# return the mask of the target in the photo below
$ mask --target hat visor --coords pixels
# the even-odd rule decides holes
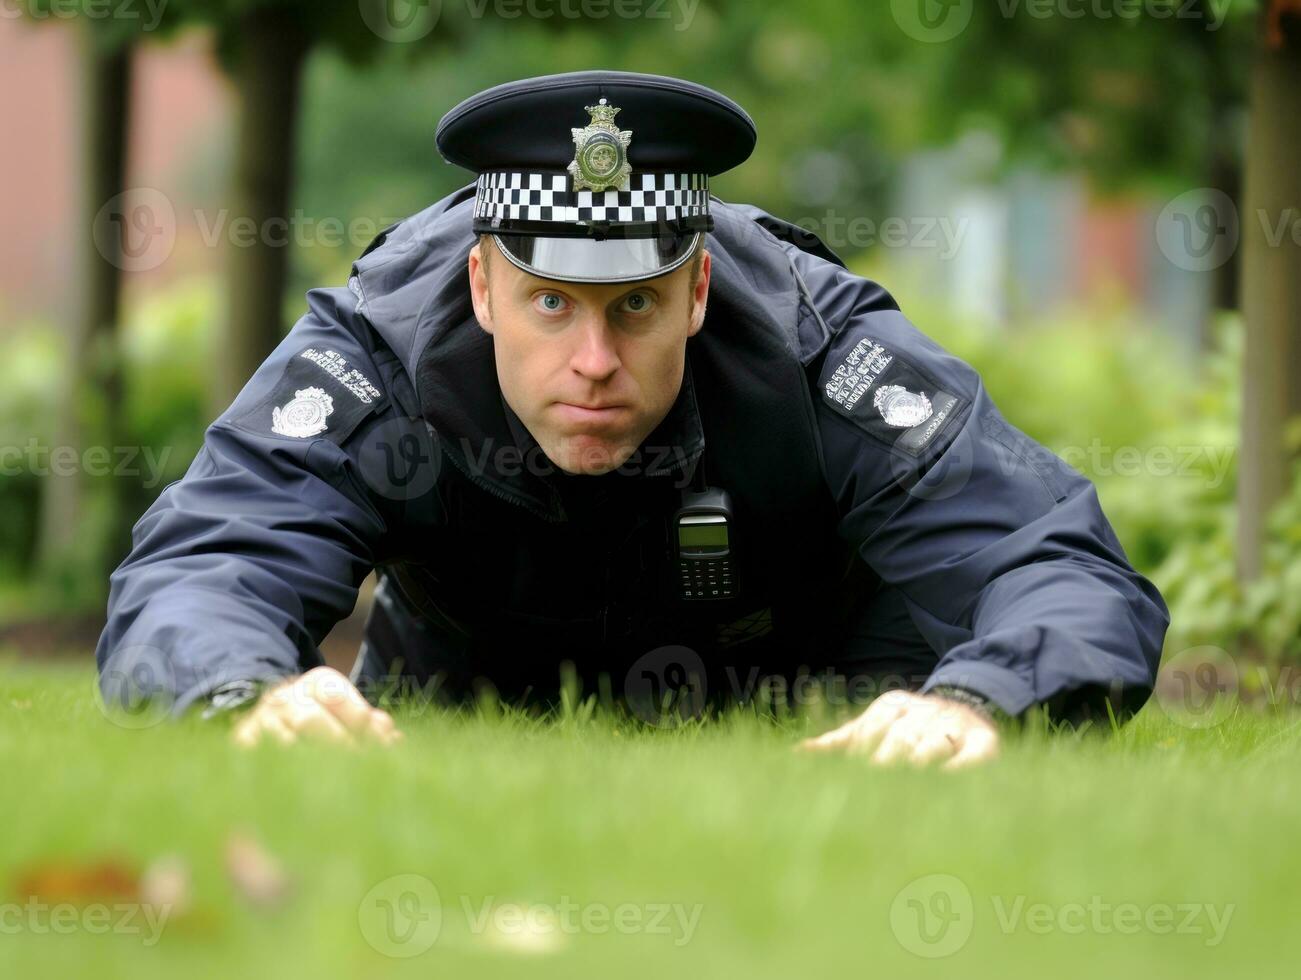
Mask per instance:
[[[502,234],[492,236],[505,257],[523,271],[542,278],[573,282],[600,283],[634,282],[659,277],[675,270],[692,257],[704,235],[699,233],[650,238],[606,238],[602,240],[586,237],[554,237]]]

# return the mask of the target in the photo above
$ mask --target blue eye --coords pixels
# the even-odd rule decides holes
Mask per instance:
[[[626,297],[622,305],[629,313],[637,314],[647,312],[653,305],[653,299],[648,293],[642,292],[637,292]]]
[[[548,312],[557,312],[564,308],[564,299],[557,294],[551,293],[549,294],[544,294],[540,299],[543,309]]]

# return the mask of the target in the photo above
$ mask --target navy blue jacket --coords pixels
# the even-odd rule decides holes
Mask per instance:
[[[914,328],[881,286],[850,273],[815,241],[757,209],[716,202],[709,315],[703,330],[688,341],[688,370],[678,402],[649,439],[607,522],[580,522],[554,479],[535,473],[536,444],[502,399],[493,373],[491,339],[472,319],[466,270],[472,195],[465,189],[382,233],[355,264],[348,287],[310,291],[307,312],[212,427],[185,477],[167,487],[134,528],[132,552],[112,576],[108,621],[96,651],[104,695],[117,698],[125,678],[171,697],[178,712],[230,680],[273,680],[321,663],[317,645],[355,603],[360,582],[376,566],[397,568],[461,621],[564,628],[598,646],[656,618],[661,581],[652,574],[660,532],[644,514],[672,507],[673,491],[704,455],[709,478],[736,496],[739,526],[754,528],[744,579],[761,593],[755,602],[786,603],[788,623],[823,588],[819,570],[842,573],[845,554],[897,592],[938,661],[923,690],[948,684],[976,691],[1013,716],[1038,703],[1111,699],[1132,711],[1150,695],[1169,615],[1156,588],[1130,566],[1088,480],[1004,420],[973,369]]]

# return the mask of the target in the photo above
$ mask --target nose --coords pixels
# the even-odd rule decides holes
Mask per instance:
[[[622,363],[615,345],[613,333],[603,315],[592,315],[584,318],[576,324],[576,346],[572,353],[570,363],[572,369],[590,380],[599,381],[607,379],[615,373]]]

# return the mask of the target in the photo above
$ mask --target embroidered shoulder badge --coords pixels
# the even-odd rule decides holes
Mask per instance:
[[[820,382],[823,404],[892,448],[913,456],[919,456],[966,406],[968,400],[939,386],[929,372],[900,356],[871,337],[861,337],[839,361],[829,360],[823,370]]]
[[[282,407],[274,407],[272,413],[272,431],[279,435],[300,438],[309,438],[325,432],[328,427],[327,420],[334,410],[333,398],[321,389],[314,386],[295,391],[295,397]]]
[[[873,398],[873,404],[888,425],[898,428],[910,428],[927,420],[932,414],[931,402],[924,393],[915,393],[900,385],[886,385],[877,389]]]

